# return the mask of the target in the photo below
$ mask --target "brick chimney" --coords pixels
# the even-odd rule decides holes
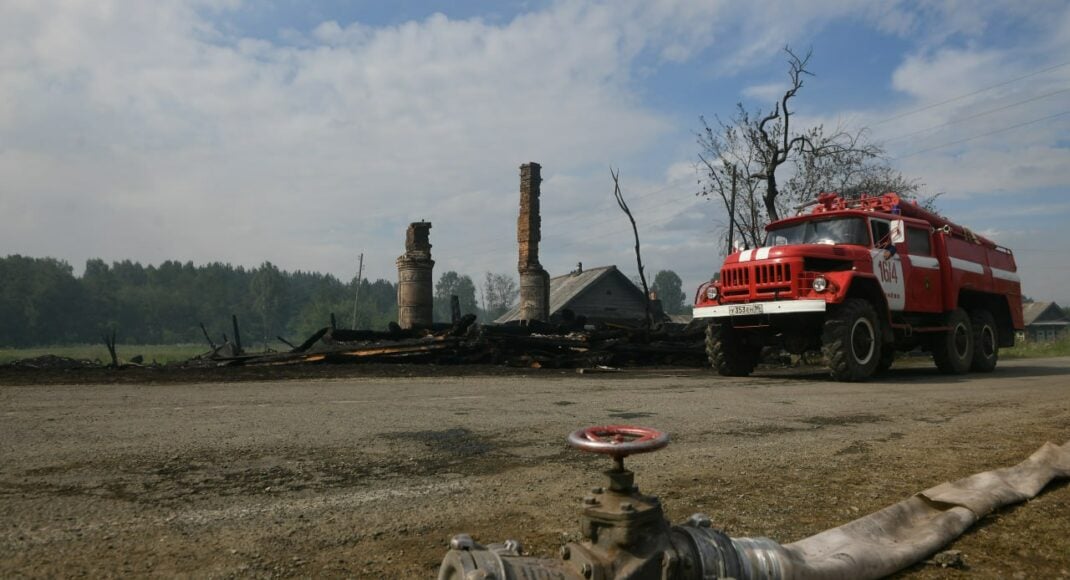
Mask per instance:
[[[433,270],[434,262],[431,258],[431,245],[429,241],[429,231],[432,226],[430,222],[422,221],[409,224],[406,236],[405,253],[397,259],[398,275],[398,324],[403,329],[431,327],[433,318]]]
[[[518,268],[520,280],[520,293],[519,316],[520,320],[530,320],[549,321],[549,274],[542,268],[538,258],[538,245],[541,238],[540,232],[541,224],[539,200],[541,177],[541,165],[533,162],[520,166],[520,204],[517,233],[519,248]]]

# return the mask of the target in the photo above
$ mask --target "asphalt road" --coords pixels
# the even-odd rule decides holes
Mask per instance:
[[[600,477],[609,460],[572,451],[563,442],[568,432],[591,424],[624,423],[651,426],[671,432],[673,443],[663,451],[627,460],[645,491],[661,495],[674,522],[701,510],[732,535],[767,536],[786,543],[841,524],[941,482],[1019,462],[1046,441],[1070,441],[1070,358],[1003,362],[994,374],[948,378],[927,366],[894,370],[887,378],[864,384],[834,384],[815,372],[771,372],[741,380],[722,379],[705,371],[642,370],[605,375],[318,379],[224,384],[0,386],[0,576],[351,576],[375,578],[432,578],[451,534],[466,531],[481,541],[522,540],[530,553],[552,556],[560,543],[575,537],[578,500]],[[977,577],[1070,577],[1070,489],[1063,481],[1029,503],[993,514],[952,546],[964,553],[966,566]],[[963,571],[922,564],[905,572],[911,578],[959,577]]]

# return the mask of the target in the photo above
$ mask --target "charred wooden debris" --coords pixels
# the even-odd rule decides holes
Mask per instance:
[[[233,319],[233,341],[224,337],[224,344],[217,347],[203,331],[213,351],[189,364],[249,365],[280,365],[342,363],[490,364],[542,368],[598,368],[643,365],[668,365],[705,366],[705,325],[699,322],[687,325],[666,323],[653,326],[646,293],[642,294],[648,308],[643,320],[629,322],[602,320],[587,326],[585,316],[562,316],[561,322],[551,322],[550,278],[538,259],[541,236],[540,198],[541,165],[532,162],[520,166],[520,200],[517,223],[519,299],[515,321],[502,325],[476,324],[474,314],[461,317],[459,303],[454,296],[451,305],[453,324],[433,324],[433,261],[429,234],[432,224],[427,221],[411,222],[406,232],[405,253],[398,257],[398,319],[387,331],[337,329],[333,314],[330,326],[316,332],[300,345],[278,338],[292,348],[288,352],[246,353],[241,346],[237,319]]]
[[[339,329],[328,327],[321,329],[288,352],[250,354],[234,353],[232,349],[218,348],[201,359],[222,366],[256,366],[345,363],[402,363],[448,365],[463,364],[487,364],[534,368],[584,368],[653,365],[699,366],[705,365],[704,328],[697,325],[666,324],[653,329],[608,327],[595,330],[534,322],[524,325],[484,325],[475,323],[475,315],[466,315],[453,324],[437,324],[421,329],[403,329],[396,325],[385,331]]]

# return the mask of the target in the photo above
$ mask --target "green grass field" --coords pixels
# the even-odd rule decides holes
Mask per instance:
[[[52,355],[77,359],[98,359],[104,362],[110,362],[110,357],[104,344],[92,345],[49,346],[26,348],[0,348],[0,365],[16,360],[32,358],[44,355]],[[208,351],[207,346],[198,344],[166,345],[137,345],[119,344],[116,348],[118,357],[125,362],[137,355],[144,357],[144,363],[151,363],[154,359],[160,364],[188,360],[194,356]]]
[[[1015,347],[1001,350],[1000,356],[1006,358],[1032,358],[1047,357],[1070,356],[1070,335],[1060,340],[1052,342],[1034,342],[1018,343]]]

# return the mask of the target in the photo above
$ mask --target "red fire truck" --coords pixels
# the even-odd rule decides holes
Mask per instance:
[[[1015,330],[1023,327],[1020,283],[1012,252],[893,193],[849,199],[826,192],[813,201],[809,212],[769,224],[764,246],[729,254],[717,278],[697,289],[694,317],[710,319],[706,344],[711,363],[722,376],[746,376],[754,370],[764,346],[780,347],[796,355],[821,348],[834,379],[844,381],[861,381],[892,366],[896,352],[922,348],[930,352],[937,366],[943,373],[990,372],[996,367],[999,348],[1013,346]]]

